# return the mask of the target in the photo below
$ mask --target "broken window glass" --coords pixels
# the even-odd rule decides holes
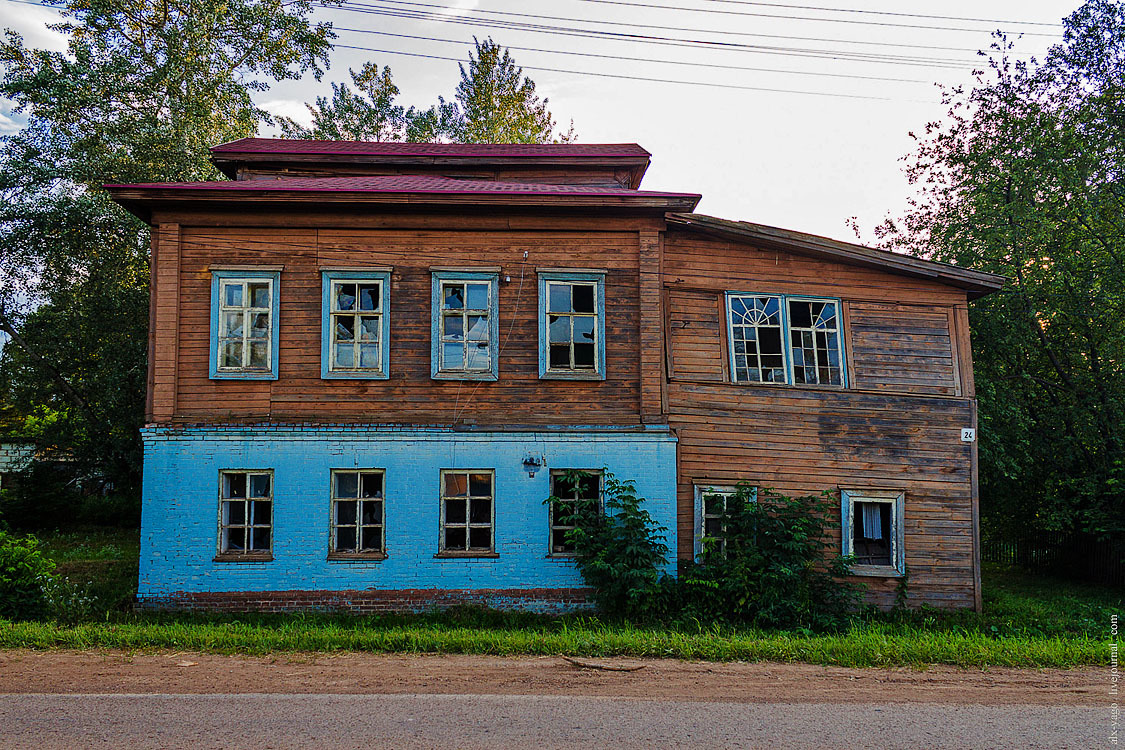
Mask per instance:
[[[602,472],[591,470],[563,470],[551,471],[550,488],[551,496],[558,499],[549,504],[550,546],[550,555],[568,555],[574,553],[574,546],[568,537],[569,532],[575,528],[576,515],[585,508],[602,506]]]
[[[837,320],[837,306],[835,302],[797,299],[790,299],[788,303],[790,338],[794,383],[801,384],[842,385],[842,376],[840,354],[840,333]]]
[[[493,472],[447,470],[442,472],[441,516],[442,530],[442,552],[493,552]]]
[[[269,370],[271,366],[270,356],[272,315],[271,308],[272,281],[253,281],[234,279],[222,279],[219,300],[219,325],[217,365],[220,370],[237,371],[258,371]]]
[[[735,382],[753,382],[786,383],[784,356],[782,346],[782,323],[779,297],[761,296],[732,295],[729,299],[733,371],[732,375]]]
[[[271,550],[272,522],[272,474],[267,471],[222,471],[220,478],[220,554],[268,554]]]
[[[856,564],[887,566],[893,565],[892,550],[893,543],[892,530],[893,502],[854,501],[853,505],[852,520],[852,550]]]
[[[598,337],[599,323],[596,298],[597,286],[596,282],[572,282],[548,281],[547,286],[547,325],[548,349],[547,368],[554,371],[589,371],[598,369]]]
[[[384,369],[382,351],[381,331],[383,326],[382,291],[382,281],[377,279],[354,281],[332,281],[330,321],[331,340],[330,345],[331,358],[330,369],[334,371],[362,373],[382,373]]]
[[[441,282],[442,311],[440,317],[440,327],[439,370],[445,372],[488,372],[492,369],[491,338],[491,282],[474,282],[458,280]]]
[[[332,475],[332,523],[330,552],[348,555],[379,553],[383,552],[384,519],[383,486],[384,476],[382,470],[333,470]]]

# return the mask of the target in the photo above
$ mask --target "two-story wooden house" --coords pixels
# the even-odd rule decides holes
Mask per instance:
[[[231,181],[109,186],[117,201],[153,226],[151,336],[139,599],[148,605],[210,608],[417,607],[457,601],[558,610],[584,602],[585,592],[546,496],[597,497],[601,469],[634,481],[681,563],[692,560],[724,494],[741,481],[796,494],[831,489],[841,500],[840,550],[855,556],[875,602],[888,602],[907,564],[913,601],[956,607],[980,606],[973,388],[966,301],[1000,287],[995,276],[789,231],[693,214],[699,195],[639,190],[650,155],[636,145],[451,145],[246,139],[213,148],[213,160]],[[567,469],[591,470],[593,479],[572,487],[558,477]]]

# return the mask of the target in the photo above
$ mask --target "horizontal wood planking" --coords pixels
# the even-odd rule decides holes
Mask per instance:
[[[669,421],[679,437],[678,555],[681,560],[691,560],[694,529],[694,485],[699,484],[736,484],[741,481],[793,495],[831,490],[838,501],[838,488],[881,488],[905,491],[905,546],[912,596],[939,606],[973,607],[973,560],[971,446],[960,441],[960,428],[972,423],[971,401],[957,399],[791,388],[750,388],[724,384],[673,382],[669,384]],[[893,601],[894,581],[863,577],[871,587],[869,600],[883,604]],[[841,548],[838,531],[833,537],[833,553]]]
[[[572,424],[635,424],[639,422],[639,363],[638,236],[635,232],[443,232],[423,230],[303,229],[185,227],[183,231],[179,320],[178,403],[174,419],[189,422],[235,419],[442,424],[468,419],[480,424],[543,423]],[[275,381],[217,381],[208,379],[211,263],[244,265],[285,265],[281,275],[279,378]],[[499,266],[512,281],[500,283],[500,381],[492,383],[433,381],[430,377],[430,266]],[[389,380],[322,380],[320,374],[321,282],[321,266],[392,266],[390,376]],[[606,268],[607,377],[605,381],[551,381],[538,378],[538,283],[535,267],[562,265]]]
[[[960,395],[961,386],[954,340],[950,325],[952,306],[895,304],[863,302],[850,303],[850,345],[855,364],[855,386],[859,388],[951,396]]]

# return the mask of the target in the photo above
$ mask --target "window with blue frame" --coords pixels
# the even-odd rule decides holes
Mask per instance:
[[[431,375],[437,379],[480,380],[496,380],[498,375],[498,274],[469,272],[434,272],[432,279],[432,299],[433,313],[432,328]]]
[[[214,270],[212,274],[211,304],[212,310],[212,324],[209,363],[210,377],[216,379],[277,379],[279,271]]]
[[[390,271],[337,271],[323,271],[322,280],[322,378],[387,378],[389,373]]]
[[[540,317],[540,378],[605,379],[605,333],[604,272],[540,272],[539,277]]]
[[[727,294],[728,337],[732,381],[737,382],[753,382],[798,385],[845,386],[845,380],[842,332],[840,321],[840,305],[838,300],[812,297],[732,293]]]

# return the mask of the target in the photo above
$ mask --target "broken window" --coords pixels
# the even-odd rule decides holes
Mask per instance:
[[[366,376],[385,374],[386,322],[386,291],[389,273],[380,278],[359,278],[357,274],[337,272],[326,272],[326,278],[329,307],[327,325],[329,371],[336,374]]]
[[[218,298],[217,371],[222,372],[268,372],[272,369],[273,297],[274,280],[270,278],[219,278]]]
[[[788,320],[794,384],[842,385],[840,336],[836,302],[832,301],[805,299],[788,299]]]
[[[804,385],[844,386],[842,333],[839,318],[839,303],[835,300],[774,295],[755,295],[727,293],[731,377],[734,382],[755,382]]]
[[[903,528],[904,494],[896,491],[860,490],[850,491],[845,489],[842,493],[843,509],[843,554],[854,557],[855,572],[862,574],[892,574],[904,572],[903,541]]]
[[[384,472],[380,470],[334,470],[331,474],[331,496],[332,500],[330,553],[334,555],[358,555],[378,557],[385,553],[384,490]]]
[[[492,553],[494,549],[494,537],[493,533],[494,515],[493,472],[489,470],[442,470],[441,478],[441,552],[460,553]]]
[[[220,534],[219,551],[221,555],[243,556],[248,555],[267,557],[272,552],[272,471],[220,471]]]
[[[726,545],[726,529],[723,523],[723,519],[727,509],[727,503],[736,493],[733,488],[704,487],[700,489],[699,519],[700,551],[707,548],[713,548],[725,555]]]
[[[575,550],[574,545],[568,539],[568,535],[575,527],[576,517],[584,510],[592,507],[600,509],[602,500],[602,472],[594,470],[552,470],[550,477],[550,494],[553,499],[548,505],[549,519],[550,555],[572,555]]]
[[[733,372],[733,380],[740,381],[782,383],[786,382],[786,373],[782,342],[781,297],[731,295],[729,299]]]
[[[605,342],[604,299],[604,274],[600,272],[545,272],[540,274],[540,303],[541,317],[540,366],[541,377],[583,378],[598,379],[604,377]]]
[[[456,274],[434,273],[435,318],[433,328],[433,376],[439,378],[495,379],[498,369],[496,359],[498,355],[498,322],[496,318],[497,275],[476,273]]]

